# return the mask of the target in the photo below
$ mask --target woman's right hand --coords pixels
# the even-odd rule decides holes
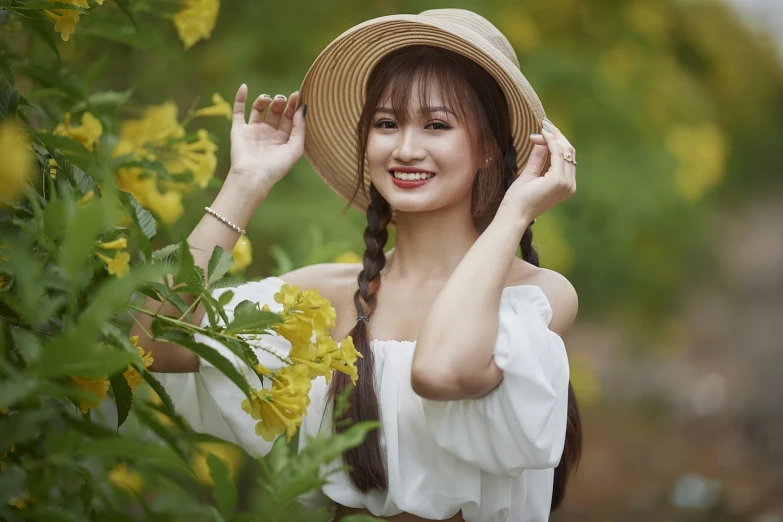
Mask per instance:
[[[253,103],[249,119],[245,122],[245,108],[248,91],[247,85],[242,84],[237,92],[233,109],[233,119],[231,131],[231,166],[229,177],[241,178],[243,186],[252,185],[267,191],[288,173],[304,152],[305,126],[303,110],[296,110],[299,95],[298,91],[292,94],[287,103],[284,96],[279,95],[274,98],[267,95],[260,95]]]

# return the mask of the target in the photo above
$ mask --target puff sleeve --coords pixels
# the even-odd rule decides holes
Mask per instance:
[[[563,340],[547,327],[552,317],[551,306],[539,286],[523,285],[504,289],[499,310],[499,325],[493,359],[504,375],[502,382],[495,390],[477,399],[442,401],[422,399],[427,425],[437,444],[453,455],[493,475],[517,478],[526,469],[543,469],[557,467],[563,451],[566,429],[569,368]]]

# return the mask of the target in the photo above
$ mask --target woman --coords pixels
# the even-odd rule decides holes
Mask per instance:
[[[541,103],[520,72],[509,42],[484,18],[463,10],[437,10],[370,20],[344,33],[318,57],[299,91],[289,97],[260,95],[253,103],[248,122],[244,121],[248,87],[242,84],[236,96],[231,137],[231,169],[216,200],[188,239],[197,265],[205,266],[215,245],[230,249],[274,184],[284,177],[304,152],[328,185],[368,216],[362,265],[315,265],[239,287],[227,309],[246,298],[277,308],[272,297],[285,282],[319,290],[336,307],[337,323],[330,333],[337,341],[349,334],[364,357],[359,363],[359,378],[347,416],[355,421],[381,418],[383,427],[343,458],[353,471],[336,473],[314,501],[337,505],[337,516],[362,511],[391,520],[542,521],[563,499],[566,479],[578,460],[581,442],[579,418],[570,384],[562,336],[575,320],[578,299],[571,284],[558,273],[539,268],[530,228],[536,216],[575,193],[575,150],[555,125],[545,119]],[[269,446],[253,432],[254,421],[240,409],[241,392],[188,350],[147,340],[155,360],[153,371],[181,373],[162,377],[179,409],[194,427],[242,444],[250,453],[263,454]],[[328,387],[322,377],[314,382],[303,434],[331,428],[327,411],[349,380],[337,373]],[[388,225],[397,225],[396,248],[384,253]],[[266,342],[283,351],[290,347],[283,338],[268,336]],[[515,257],[521,240],[522,260]]]

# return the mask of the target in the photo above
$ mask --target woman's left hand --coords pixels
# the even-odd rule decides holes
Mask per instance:
[[[538,216],[558,203],[572,196],[576,190],[575,172],[576,168],[575,149],[557,127],[548,120],[543,120],[542,134],[533,134],[530,138],[534,146],[527,163],[522,171],[506,192],[498,212],[498,216],[502,215],[515,220],[523,218],[525,228]],[[550,159],[550,167],[546,172],[542,173],[548,155]]]

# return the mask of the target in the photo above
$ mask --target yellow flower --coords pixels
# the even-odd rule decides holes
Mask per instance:
[[[34,164],[29,141],[14,118],[8,118],[0,124],[0,202],[15,202],[21,194],[25,186],[29,184],[34,175]]]
[[[138,386],[145,381],[139,372],[133,366],[129,365],[127,369],[123,374],[132,392],[134,392]],[[149,368],[154,361],[151,352],[145,354],[144,349],[138,345],[139,336],[131,336],[130,340],[132,344],[136,349],[137,353],[143,364],[144,369]]]
[[[115,486],[133,495],[141,493],[143,486],[143,481],[141,475],[136,471],[130,469],[124,462],[111,469],[107,474],[108,480]]]
[[[289,442],[295,434],[310,403],[309,392],[311,387],[310,370],[306,365],[296,364],[281,369],[271,377],[272,383],[271,389],[264,388],[251,390],[252,402],[246,399],[242,403],[242,409],[254,419],[259,421],[256,425],[256,433],[268,441],[272,441],[278,436],[285,432]]]
[[[79,202],[81,205],[85,205],[91,201],[94,198],[95,194],[93,190],[91,190],[86,193],[80,198]]]
[[[181,9],[178,13],[174,15],[173,21],[180,39],[184,44],[184,48],[187,50],[200,40],[209,38],[214,27],[218,15],[220,4],[219,0],[182,0]]]
[[[174,423],[170,417],[164,413],[156,409],[151,409],[151,414],[155,417],[159,424],[165,427],[173,427]],[[160,397],[152,388],[148,388],[147,397],[148,403],[158,406],[162,405],[162,401]]]
[[[146,107],[140,119],[129,120],[123,123],[120,134],[120,141],[114,151],[114,156],[120,156],[131,152],[145,144],[150,144],[161,147],[167,139],[178,139],[184,137],[185,131],[177,119],[178,107],[173,101],[169,100],[162,104]]]
[[[720,128],[712,124],[706,124],[691,126],[680,125],[672,129],[667,136],[667,147],[679,164],[675,175],[676,191],[685,199],[689,201],[696,201],[710,188],[720,183],[724,175],[727,147],[724,135]]]
[[[252,246],[248,238],[243,236],[238,239],[232,251],[234,261],[232,267],[228,270],[231,275],[243,272],[252,262]]]
[[[96,396],[98,400],[95,402],[83,399],[80,402],[80,408],[82,413],[87,413],[90,408],[98,406],[106,398],[106,394],[109,387],[109,380],[105,377],[98,379],[90,379],[71,376],[72,385],[76,388],[84,390]]]
[[[219,93],[214,93],[212,97],[213,105],[195,111],[195,116],[218,116],[223,115],[229,120],[231,120],[233,115],[232,107],[221,97]]]
[[[121,250],[127,248],[127,238],[121,237],[109,242],[104,243],[102,242],[98,243],[98,247],[102,249],[113,250]]]
[[[27,490],[21,495],[10,500],[9,503],[10,505],[15,507],[18,509],[25,509],[32,502],[32,498]]]
[[[63,41],[68,41],[70,37],[74,32],[76,24],[79,22],[80,17],[80,13],[77,11],[69,9],[59,9],[54,11],[46,10],[43,12],[49,19],[55,23],[54,28],[60,34]]]
[[[126,252],[118,252],[112,259],[98,252],[96,252],[97,257],[103,261],[106,265],[109,273],[118,277],[121,278],[128,274],[130,267],[129,268],[130,255]]]
[[[147,194],[146,197],[148,208],[157,214],[163,222],[170,224],[174,223],[182,216],[184,209],[182,202],[182,194],[174,189],[162,194],[156,190]]]
[[[68,137],[82,143],[88,150],[92,151],[95,144],[103,133],[102,123],[89,112],[85,112],[82,116],[81,122],[81,126],[75,127],[71,126],[71,119],[70,114],[65,114],[65,122],[58,124],[54,130],[54,134]]]
[[[1,408],[0,409],[0,413],[4,414],[4,415],[8,413],[9,412],[9,408],[7,407],[3,407]]]
[[[167,171],[174,175],[190,171],[193,175],[194,182],[201,188],[205,188],[210,180],[214,175],[217,164],[217,158],[216,154],[217,146],[211,139],[206,129],[198,129],[197,134],[197,140],[193,142],[179,142],[174,147],[172,157],[164,162]]]
[[[358,370],[356,367],[356,362],[358,358],[363,358],[362,354],[356,350],[352,337],[347,336],[340,345],[340,349],[336,354],[332,354],[331,361],[331,366],[333,370],[343,373],[349,376],[355,385],[358,378]]]
[[[51,157],[48,161],[48,165],[50,168],[49,170],[50,176],[53,180],[56,176],[57,168],[57,161],[52,158]]]
[[[351,264],[362,263],[362,257],[354,252],[349,250],[349,251],[344,252],[336,257],[333,261],[335,263],[340,263]]]
[[[242,454],[234,447],[226,443],[212,442],[201,442],[196,445],[196,449],[190,459],[190,466],[197,477],[202,483],[211,486],[213,482],[207,460],[208,455],[211,454],[221,459],[228,466],[230,480],[234,480],[242,464]]]

